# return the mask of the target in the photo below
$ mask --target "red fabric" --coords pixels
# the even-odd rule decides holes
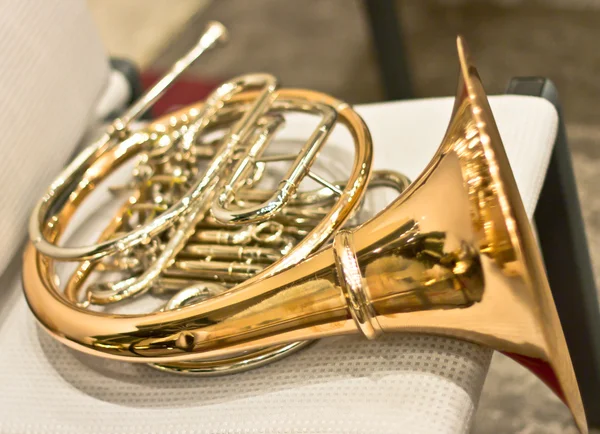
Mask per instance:
[[[547,362],[533,358],[509,352],[505,352],[503,353],[516,361],[520,364],[524,366],[537,376],[564,402],[566,402],[564,393],[552,368]]]
[[[205,80],[185,76],[178,79],[169,89],[157,102],[152,109],[152,114],[156,117],[174,110],[178,108],[204,99],[212,90],[218,86],[219,82],[215,81]],[[141,74],[142,85],[145,90],[163,75],[154,71],[146,71]]]

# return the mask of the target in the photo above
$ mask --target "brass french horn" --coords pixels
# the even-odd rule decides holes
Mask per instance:
[[[223,83],[204,101],[168,115],[140,128],[132,128],[132,121],[138,118],[190,64],[206,51],[226,39],[226,30],[219,22],[209,24],[197,45],[120,117],[112,122],[103,135],[89,146],[63,171],[34,208],[30,222],[30,239],[39,252],[54,260],[75,262],[78,266],[59,294],[72,305],[90,311],[148,313],[147,306],[153,304],[161,311],[179,309],[221,294],[258,273],[271,274],[295,264],[327,242],[335,231],[351,220],[355,221],[366,187],[384,186],[401,191],[410,183],[403,175],[389,171],[371,171],[372,147],[369,133],[361,118],[346,104],[322,93],[303,90],[279,89],[276,78],[268,74],[246,74]],[[131,160],[136,160],[130,181],[110,188],[117,197],[126,200],[95,244],[65,247],[60,241],[81,203],[101,183],[108,180]],[[270,347],[207,361],[198,360],[176,365],[151,364],[158,369],[206,376],[237,372],[254,368],[279,359],[307,345],[309,340]],[[347,180],[330,181],[314,172],[312,165],[335,125],[343,125],[354,139],[355,153]],[[319,118],[316,128],[301,148],[265,153],[278,132],[286,124],[286,114],[295,112]],[[277,163],[292,163],[273,191],[259,188],[268,166]],[[299,190],[304,178],[311,178],[320,188]],[[51,279],[56,283],[60,276],[55,273]],[[135,309],[145,302],[145,308]]]
[[[462,37],[457,40],[460,69],[458,90],[449,127],[438,151],[422,174],[387,208],[365,223],[353,229],[335,229],[332,243],[292,266],[269,268],[230,289],[193,305],[141,315],[94,313],[70,301],[56,288],[53,259],[30,242],[25,251],[23,284],[29,306],[40,323],[52,335],[70,347],[97,356],[126,361],[165,364],[173,368],[191,361],[207,361],[285,346],[290,343],[360,332],[371,340],[385,332],[427,333],[468,340],[503,352],[538,374],[568,406],[581,432],[587,432],[586,419],[571,360],[545,274],[543,263],[478,74],[470,59]],[[40,221],[47,240],[54,243],[63,231],[68,215],[58,212],[48,225],[48,215]],[[230,198],[222,197],[221,206],[226,209]]]

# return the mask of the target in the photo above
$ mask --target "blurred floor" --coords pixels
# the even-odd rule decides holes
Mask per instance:
[[[95,11],[111,52],[132,57],[145,67],[163,68],[169,65],[195,41],[208,18],[220,20],[230,27],[232,39],[227,48],[212,54],[192,70],[191,74],[210,79],[220,79],[247,72],[268,71],[278,76],[286,86],[299,86],[322,90],[354,103],[377,101],[382,97],[377,68],[361,3],[355,0],[307,0],[300,2],[273,0],[165,1],[158,1],[128,0],[126,10],[109,12],[123,1],[90,0],[90,4]],[[576,173],[597,279],[600,274],[600,195],[596,186],[600,180],[600,50],[596,49],[600,34],[600,10],[581,8],[577,10],[543,7],[540,2],[512,0],[504,7],[481,1],[420,1],[399,3],[414,79],[415,92],[419,97],[453,95],[456,73],[455,35],[460,32],[467,37],[489,93],[501,93],[511,76],[542,75],[554,79],[562,97]],[[569,413],[539,380],[509,359],[495,355],[476,417],[474,432],[480,434],[494,433],[563,434],[576,432],[570,421]],[[120,24],[114,25],[113,16],[119,16]]]

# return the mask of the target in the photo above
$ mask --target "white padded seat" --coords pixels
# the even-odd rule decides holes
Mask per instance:
[[[162,373],[145,366],[102,360],[74,352],[53,341],[35,323],[21,293],[20,264],[16,259],[0,280],[0,430],[4,434],[103,433],[360,433],[468,433],[490,361],[491,351],[473,344],[446,338],[418,335],[387,335],[377,341],[368,341],[359,336],[324,340],[284,360],[252,372],[220,378],[193,378]],[[414,179],[432,157],[446,129],[452,106],[452,98],[432,99],[357,106],[371,130],[375,145],[375,167],[399,170]],[[539,98],[516,96],[491,97],[491,103],[528,215],[532,215],[544,177],[557,129],[557,114],[549,103]],[[335,145],[351,147],[343,135],[333,135]],[[299,127],[287,132],[291,137],[306,138],[306,133]],[[23,199],[31,206],[36,199],[23,186]]]

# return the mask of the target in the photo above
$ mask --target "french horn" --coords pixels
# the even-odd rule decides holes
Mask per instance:
[[[457,40],[460,73],[458,89],[449,126],[437,152],[420,176],[406,188],[402,178],[380,174],[380,182],[396,184],[402,193],[379,214],[354,228],[342,227],[360,204],[370,178],[371,151],[368,130],[348,105],[316,92],[280,89],[266,76],[231,81],[202,103],[186,108],[155,126],[154,132],[169,136],[152,135],[152,129],[124,134],[131,115],[114,122],[109,132],[65,169],[36,207],[30,223],[30,241],[24,253],[23,280],[27,302],[40,324],[55,338],[74,349],[97,356],[124,361],[150,363],[169,371],[203,370],[225,366],[223,372],[236,372],[249,364],[275,360],[302,343],[331,336],[361,333],[370,340],[391,332],[427,333],[467,340],[503,352],[541,377],[568,406],[580,431],[587,433],[586,419],[574,371],[535,238],[525,211],[481,82],[461,36]],[[168,174],[185,178],[176,197],[149,209],[145,216],[122,228],[127,209],[111,223],[96,245],[73,248],[60,247],[58,243],[78,205],[114,168],[133,155],[158,154],[177,145],[176,162],[199,146],[210,159],[205,174]],[[320,123],[291,170],[274,195],[249,186],[263,168],[256,164],[281,111],[293,107],[322,115],[324,120],[338,119],[349,128],[356,144],[355,163],[347,183],[321,182],[325,189],[304,195],[297,190],[298,182],[311,171],[310,166],[329,130]],[[324,220],[302,227],[305,236],[286,251],[230,249],[220,255],[227,257],[271,255],[267,265],[223,286],[190,283],[188,274],[164,277],[202,229],[213,230],[275,222],[282,231],[304,220],[293,220],[313,209],[302,200],[319,196],[325,206],[312,216]],[[109,302],[171,285],[180,292],[162,308],[143,315],[89,310],[90,304]],[[112,284],[92,285],[81,299],[80,284],[92,268],[129,267],[135,258],[139,274]],[[56,261],[77,260],[79,268],[64,292],[57,286]],[[198,145],[193,134],[228,123],[230,130],[214,145]],[[118,256],[124,252],[151,250],[157,237],[163,236],[163,248],[147,256]],[[127,207],[138,202],[143,195],[139,188]],[[219,32],[208,29],[214,43]],[[175,128],[185,118],[186,129]],[[123,259],[125,266],[106,259]]]

